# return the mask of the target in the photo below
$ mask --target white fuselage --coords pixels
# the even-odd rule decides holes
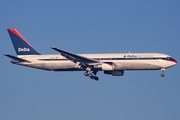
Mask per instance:
[[[25,38],[22,37],[15,28],[9,28],[7,29],[17,55],[17,57],[9,54],[3,54],[6,56],[14,60],[10,61],[14,64],[30,67],[40,69],[52,71],[85,71],[84,75],[89,77],[97,81],[99,79],[96,75],[98,71],[104,71],[104,74],[106,74],[114,76],[123,76],[124,74],[124,70],[161,70],[162,71],[161,76],[164,77],[164,73],[165,69],[175,65],[178,62],[170,56],[165,54],[157,53],[132,53],[110,54],[75,54],[62,49],[55,46],[51,46],[51,50],[52,49],[56,51],[61,54],[42,55],[35,50],[28,42]]]
[[[168,55],[159,53],[122,53],[120,54],[78,54],[80,55],[89,58],[98,60],[101,63],[107,62],[111,62],[115,64],[117,70],[156,70],[168,68],[175,65],[176,63],[177,62]],[[25,66],[41,69],[55,71],[79,71],[82,69],[78,69],[75,63],[67,59],[59,54],[54,54],[50,55],[21,55],[17,57],[25,59],[31,62],[22,62],[12,61],[12,63]],[[98,70],[102,70],[102,69],[97,67]]]

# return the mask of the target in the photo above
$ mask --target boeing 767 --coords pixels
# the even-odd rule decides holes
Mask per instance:
[[[11,63],[24,66],[40,69],[44,70],[55,71],[85,71],[84,75],[89,77],[97,81],[100,79],[96,76],[98,71],[103,71],[105,75],[106,74],[114,76],[122,76],[124,75],[124,71],[129,70],[161,70],[161,77],[164,77],[164,73],[166,69],[173,66],[177,64],[177,61],[170,56],[165,54],[159,53],[127,53],[105,54],[76,54],[61,49],[54,46],[50,48],[60,53],[58,54],[49,54],[51,55],[45,54],[41,54],[36,51],[27,41],[23,36],[19,34],[17,30],[13,28],[7,28],[8,32],[15,49],[17,56],[10,55],[8,54],[3,54],[6,56],[12,59]]]

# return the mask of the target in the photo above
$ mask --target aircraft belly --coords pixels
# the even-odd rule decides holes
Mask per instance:
[[[73,63],[52,63],[48,64],[44,64],[43,67],[45,69],[49,69],[53,70],[60,69],[65,69],[74,68],[75,66],[75,64]]]
[[[35,68],[49,70],[64,69],[75,68],[75,64],[71,62],[67,63],[63,62],[65,63],[61,62],[63,63],[57,62],[48,63],[50,62],[45,62],[43,63],[31,63],[26,65],[26,66]]]

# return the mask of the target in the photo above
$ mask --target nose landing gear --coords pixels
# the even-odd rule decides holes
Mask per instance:
[[[165,71],[165,68],[163,68],[160,70],[162,71],[161,76],[162,77],[166,76],[164,75]]]
[[[164,77],[164,75],[165,74],[161,73],[161,77]]]

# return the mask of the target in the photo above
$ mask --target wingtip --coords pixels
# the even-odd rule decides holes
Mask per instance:
[[[9,54],[4,54],[2,55],[7,56]]]
[[[50,47],[53,49],[58,47],[52,46]]]

